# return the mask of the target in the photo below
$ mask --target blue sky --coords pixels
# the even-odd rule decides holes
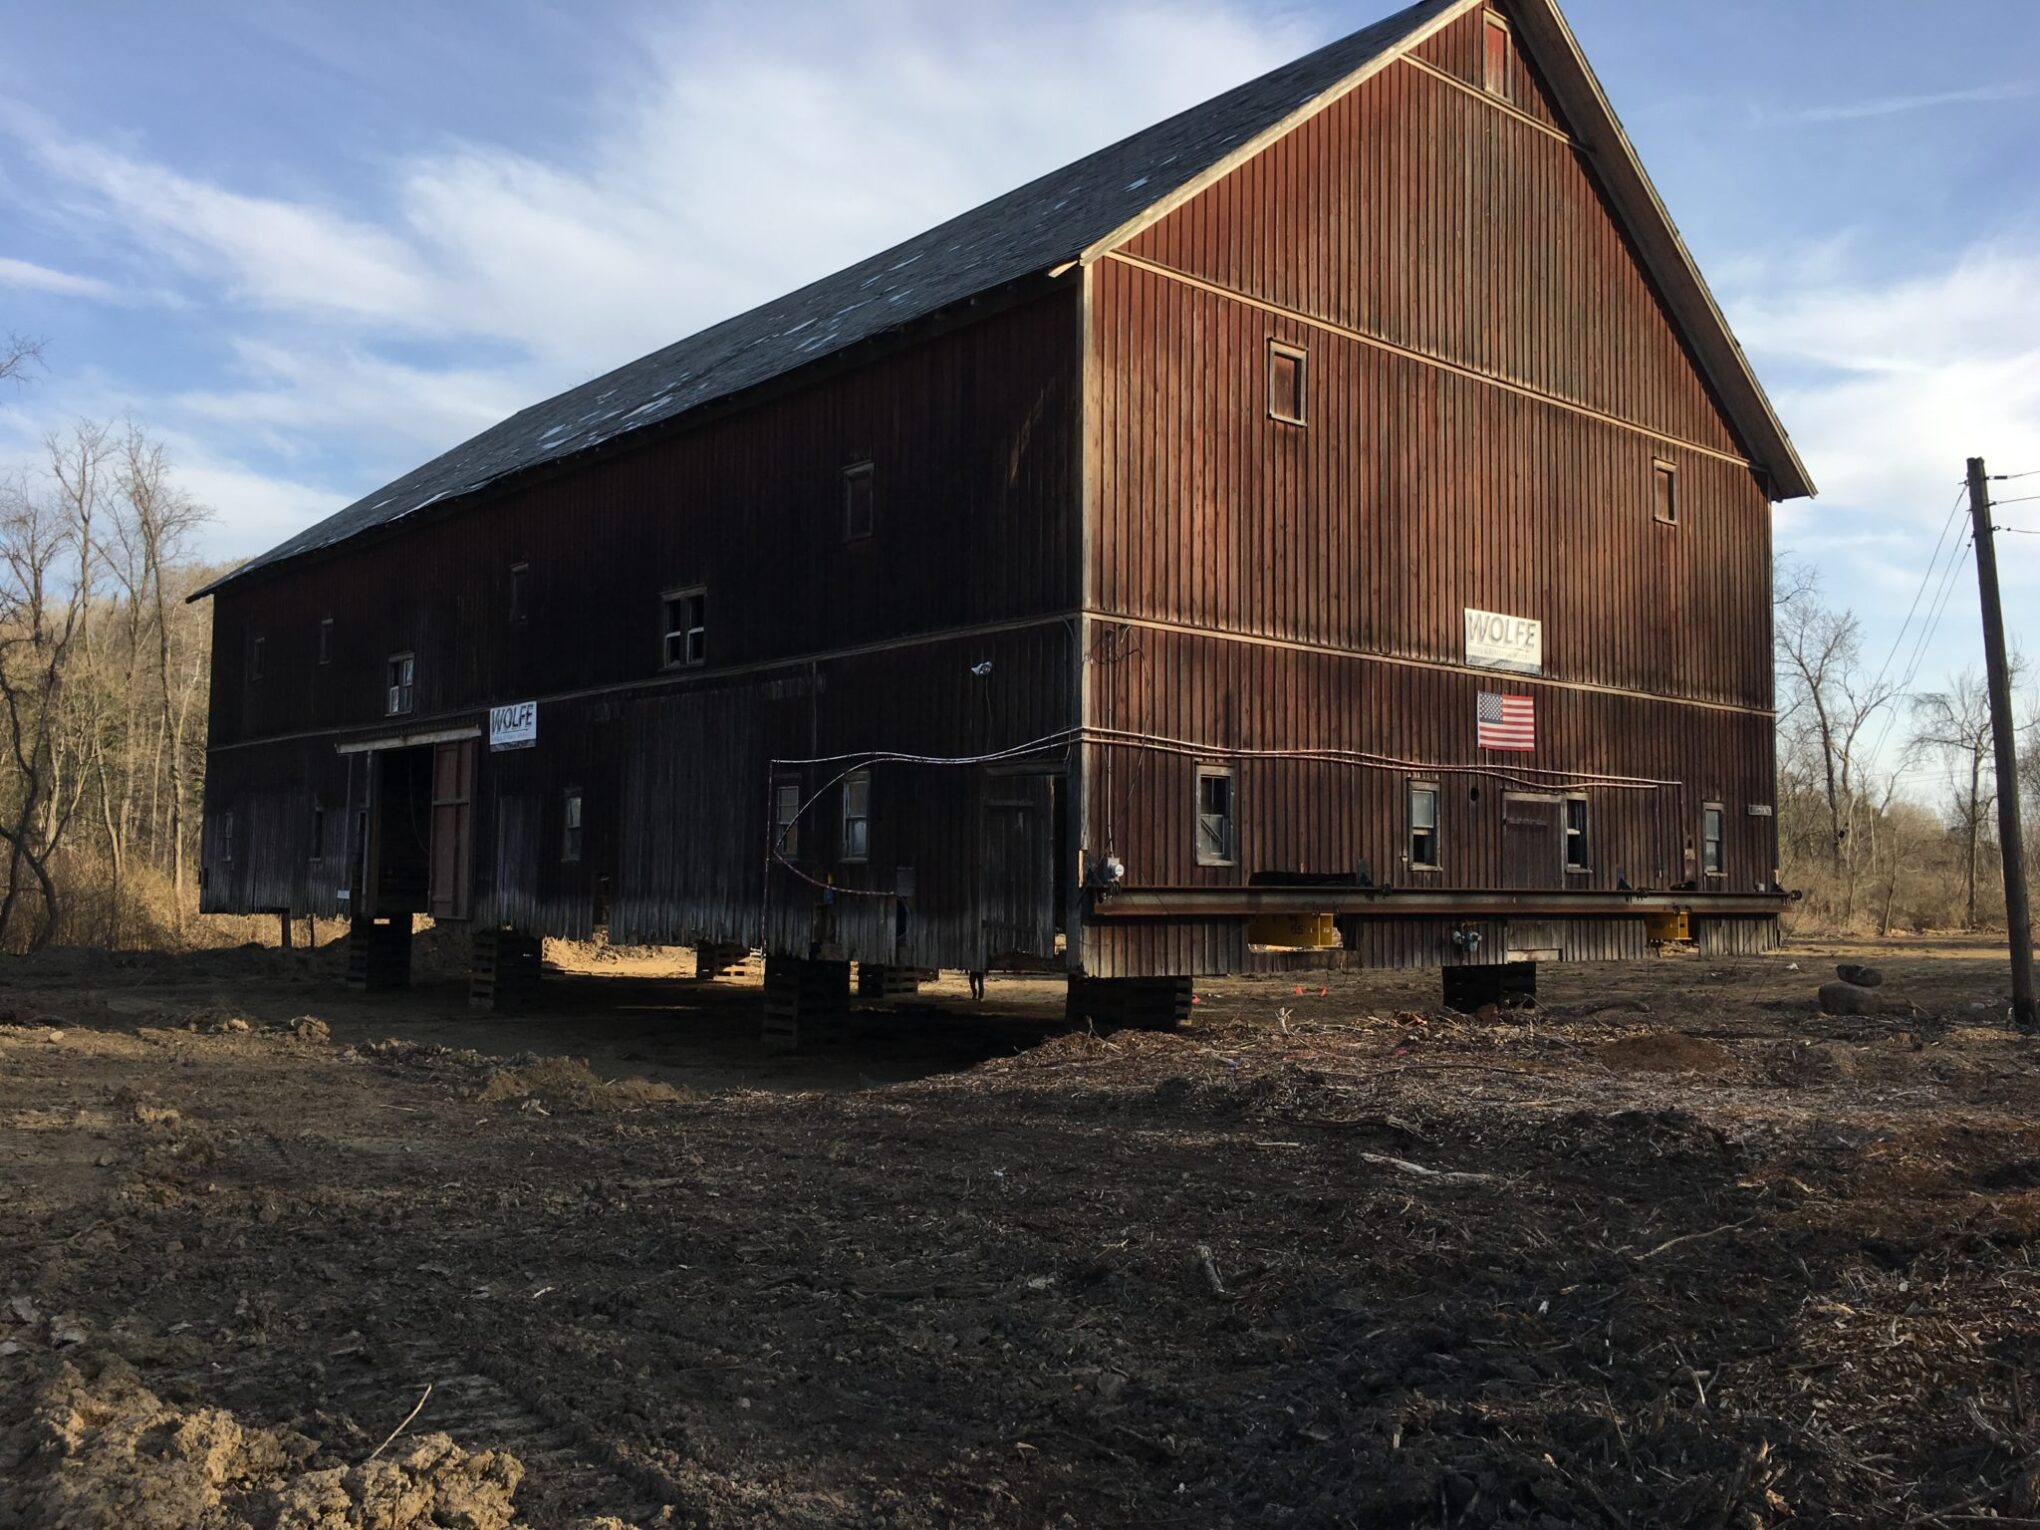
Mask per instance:
[[[209,550],[220,558],[253,553],[523,405],[825,272],[1382,14],[1388,3],[1254,5],[1207,0],[683,4],[217,3],[15,2],[0,9],[0,326],[48,338],[48,368],[29,389],[0,399],[0,464],[32,459],[40,433],[71,416],[131,413],[167,439],[187,484],[218,511]],[[1993,0],[1573,0],[1572,23],[1825,493],[1778,512],[1779,543],[1820,568],[1831,596],[1861,610],[1880,659],[1912,598],[1971,452],[2003,471],[2040,469],[2040,78],[2040,5]],[[1973,601],[1960,590],[1922,667],[1921,684],[1976,660]],[[2009,610],[2040,602],[2040,537],[2005,539]],[[2040,501],[2000,518],[2040,529]]]

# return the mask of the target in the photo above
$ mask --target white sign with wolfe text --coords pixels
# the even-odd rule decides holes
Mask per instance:
[[[1465,608],[1465,662],[1470,666],[1534,675],[1542,673],[1542,639],[1541,622],[1529,618]]]
[[[489,744],[492,751],[534,747],[537,740],[537,702],[527,701],[492,708],[490,713]]]

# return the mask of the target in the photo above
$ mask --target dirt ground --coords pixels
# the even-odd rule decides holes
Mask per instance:
[[[2006,1030],[2004,960],[1982,945],[1904,942],[1875,949],[1895,1013],[1827,1019],[1813,997],[1847,947],[1801,945],[1776,957],[1547,970],[1534,1016],[1450,1018],[1424,974],[1211,982],[1180,1035],[1069,1033],[1053,985],[994,979],[989,1004],[972,1006],[959,979],[859,1018],[848,1046],[778,1059],[760,1049],[756,983],[694,983],[651,961],[584,962],[523,1019],[474,1019],[452,980],[387,999],[346,993],[332,953],[217,952],[176,959],[58,952],[0,968],[0,1526],[8,1530],[706,1526],[1479,1526],[2040,1525],[2040,1087],[2034,1046]]]

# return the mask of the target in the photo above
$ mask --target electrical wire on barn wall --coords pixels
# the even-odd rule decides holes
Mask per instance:
[[[1647,791],[1684,790],[1683,780],[1544,770],[1528,766],[1506,771],[1492,766],[1417,761],[1363,751],[1335,749],[1258,749],[1215,745],[1115,729],[1089,727],[1068,729],[994,753],[949,757],[872,750],[803,759],[776,758],[768,762],[768,783],[785,767],[844,766],[813,792],[783,827],[768,817],[768,874],[765,897],[769,907],[769,868],[775,862],[804,883],[832,894],[867,897],[897,897],[897,889],[857,888],[819,879],[804,871],[784,854],[786,837],[824,797],[855,772],[882,763],[942,768],[973,767],[1012,762],[1085,743],[1206,759],[1295,761],[1416,774],[1481,778],[1536,793],[1594,790]]]

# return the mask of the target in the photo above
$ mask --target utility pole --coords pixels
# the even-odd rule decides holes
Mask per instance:
[[[2011,961],[2014,1023],[2023,1030],[2040,1029],[2040,1014],[2036,1014],[2031,922],[2024,865],[2015,737],[1986,465],[1982,457],[1968,460],[1968,488],[1972,514],[1986,656],[1987,682],[1995,748],[1997,801]]]

